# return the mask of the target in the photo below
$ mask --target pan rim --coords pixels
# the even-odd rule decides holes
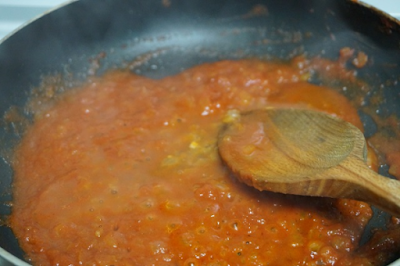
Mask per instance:
[[[8,262],[12,263],[13,265],[22,266],[31,266],[31,264],[29,264],[15,256],[10,253],[1,247],[0,248],[0,257],[2,258]]]
[[[80,0],[67,0],[67,1],[56,6],[48,10],[29,20],[24,23],[6,35],[1,39],[0,40],[0,45],[12,36],[28,25],[46,15],[56,10],[63,8],[63,7],[78,1]]]

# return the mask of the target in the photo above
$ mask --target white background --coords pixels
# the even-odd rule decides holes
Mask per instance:
[[[30,20],[39,16],[45,12],[60,5],[61,4],[69,1],[64,0],[0,0],[0,40],[6,35],[10,33],[16,29]]]

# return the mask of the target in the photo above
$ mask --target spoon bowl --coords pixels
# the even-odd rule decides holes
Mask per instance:
[[[400,216],[400,182],[377,174],[366,165],[367,147],[363,133],[355,126],[339,118],[326,113],[305,109],[278,108],[260,109],[241,114],[235,121],[224,125],[220,132],[218,142],[219,152],[222,159],[241,181],[260,190],[265,190],[288,194],[311,196],[320,196],[336,198],[347,198],[365,201],[391,213],[396,216]]]

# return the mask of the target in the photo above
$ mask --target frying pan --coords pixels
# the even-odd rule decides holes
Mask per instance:
[[[362,3],[344,0],[287,0],[283,1],[269,0],[130,0],[83,0],[70,3],[32,22],[5,40],[0,45],[0,116],[4,115],[11,107],[22,108],[26,103],[31,89],[38,86],[44,76],[60,74],[65,80],[66,87],[93,74],[98,75],[111,68],[131,67],[132,71],[156,79],[177,73],[189,67],[205,62],[253,57],[288,59],[300,54],[337,59],[340,48],[349,47],[365,52],[372,63],[357,71],[359,78],[368,81],[372,88],[378,88],[385,83],[384,96],[379,115],[384,117],[393,114],[400,115],[400,70],[398,66],[400,59],[400,27],[398,21]],[[0,226],[0,255],[3,259],[0,265],[25,265],[24,254],[11,230],[5,226]],[[12,190],[12,170],[6,160],[0,160],[0,215],[5,216],[11,212]],[[0,129],[0,150],[2,154],[9,152],[22,136],[9,128],[18,129],[20,125],[16,122],[9,124],[2,122]],[[365,241],[370,237],[372,228],[384,227],[389,215],[374,209],[375,214],[361,241]],[[365,113],[362,117],[368,137],[374,133],[375,126]],[[147,58],[139,64],[129,64],[137,58]],[[386,166],[381,166],[381,174],[388,175]],[[393,264],[400,265],[400,261]]]

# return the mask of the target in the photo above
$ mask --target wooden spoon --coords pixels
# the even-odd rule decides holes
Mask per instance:
[[[331,115],[316,111],[301,109],[288,109],[272,108],[263,110],[258,110],[245,113],[233,122],[225,125],[221,131],[218,140],[219,152],[222,159],[243,182],[258,189],[288,194],[354,199],[367,202],[400,217],[400,182],[380,175],[369,169],[365,162],[367,153],[365,138],[360,130],[351,124]]]

